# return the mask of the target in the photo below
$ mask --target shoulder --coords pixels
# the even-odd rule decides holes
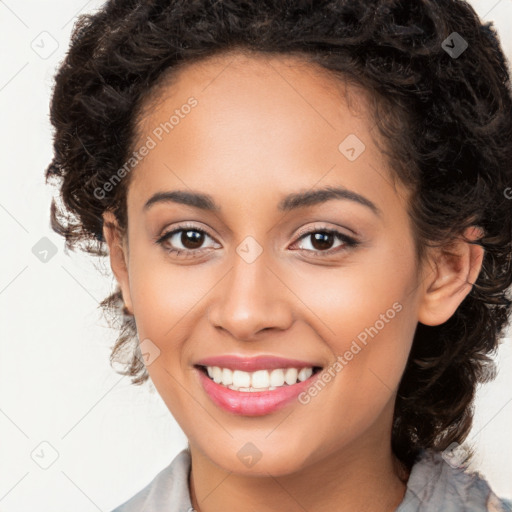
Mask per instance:
[[[191,505],[190,494],[188,484],[188,478],[191,462],[190,453],[186,447],[174,458],[170,464],[158,473],[150,483],[131,498],[113,510],[111,512],[140,512],[142,509],[145,512],[159,512],[166,509],[170,512],[191,512],[193,509]]]
[[[485,479],[478,472],[470,472],[462,467],[457,467],[452,465],[444,459],[441,452],[427,450],[422,452],[413,467],[410,475],[404,499],[396,512],[433,512],[441,510],[445,512],[454,512],[463,510],[470,512],[512,512],[512,503],[507,500],[499,499],[494,493]]]

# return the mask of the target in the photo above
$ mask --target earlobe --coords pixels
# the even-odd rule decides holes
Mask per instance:
[[[114,214],[110,211],[103,212],[103,236],[109,248],[109,255],[111,267],[114,275],[121,289],[124,303],[129,313],[133,315],[133,311],[129,285],[128,261],[126,248],[123,242],[118,222]]]
[[[446,322],[455,312],[464,299],[470,292],[481,270],[484,254],[483,246],[470,242],[480,237],[483,233],[480,227],[472,226],[465,231],[464,236],[468,241],[460,238],[455,242],[446,247],[436,249],[432,257],[432,264],[434,271],[424,283],[423,294],[418,313],[418,321],[426,325],[435,326]]]

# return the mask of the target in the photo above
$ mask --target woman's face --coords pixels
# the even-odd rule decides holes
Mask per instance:
[[[407,190],[394,185],[385,159],[372,140],[372,130],[361,92],[349,87],[354,108],[348,108],[338,83],[312,66],[291,58],[232,57],[227,55],[182,69],[175,83],[161,93],[159,102],[142,122],[136,148],[140,158],[127,194],[128,220],[127,272],[116,269],[126,305],[134,315],[151,379],[190,442],[191,449],[231,472],[285,475],[336,453],[350,455],[354,449],[378,450],[389,445],[394,402],[419,316],[423,279],[416,262],[410,221],[407,212]],[[325,371],[313,375],[288,396],[280,387],[257,396],[250,391],[235,391],[208,379],[207,392],[203,384],[207,377],[196,365],[207,358],[218,356],[269,357],[262,365],[270,370],[284,368],[291,382],[296,374],[287,367],[320,366]],[[250,382],[265,383],[266,372],[261,372]],[[238,368],[231,360],[217,365],[232,370]],[[327,188],[339,192],[318,194]],[[182,230],[161,240],[165,233]]]

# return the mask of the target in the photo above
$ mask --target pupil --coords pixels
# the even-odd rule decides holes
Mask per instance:
[[[315,248],[316,249],[328,249],[332,243],[332,239],[333,235],[329,233],[321,232],[317,233],[313,233],[313,240],[312,244]]]
[[[187,230],[182,233],[181,239],[181,243],[186,247],[190,249],[196,249],[202,245],[203,239],[204,234],[193,230]]]

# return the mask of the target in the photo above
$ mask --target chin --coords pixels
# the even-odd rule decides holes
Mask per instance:
[[[260,449],[254,444],[249,441],[242,444],[241,448],[237,448],[232,450],[228,448],[218,452],[211,452],[207,449],[204,453],[208,457],[217,465],[226,471],[245,476],[283,476],[295,473],[303,468],[307,465],[308,452],[303,449],[298,450],[288,445],[281,445],[282,450],[276,449],[268,445]]]

